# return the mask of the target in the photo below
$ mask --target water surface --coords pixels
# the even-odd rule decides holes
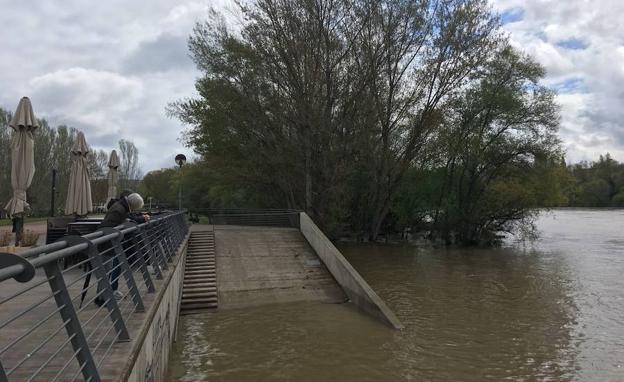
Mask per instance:
[[[623,381],[624,375],[624,211],[566,209],[543,214],[536,223],[542,236],[534,243],[519,243],[511,240],[501,249],[441,249],[398,246],[342,245],[341,250],[354,266],[395,312],[405,326],[403,331],[393,331],[348,305],[305,303],[276,305],[182,317],[179,335],[170,364],[170,379],[184,381],[430,381],[536,380]]]

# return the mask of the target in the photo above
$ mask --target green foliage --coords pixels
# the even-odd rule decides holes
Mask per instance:
[[[220,207],[226,207],[230,208],[243,207],[249,208],[266,206],[251,195],[247,194],[245,190],[225,179],[219,178],[220,173],[214,170],[210,164],[204,161],[198,161],[184,165],[181,170],[177,168],[173,168],[151,171],[144,176],[138,188],[147,203],[151,197],[153,207],[159,206],[170,207],[177,207],[179,187],[181,186],[183,207],[190,209]]]
[[[198,24],[188,42],[193,59],[204,75],[195,83],[199,98],[173,102],[168,111],[191,127],[185,134],[186,141],[203,159],[180,175],[164,171],[149,189],[171,198],[171,190],[180,181],[191,197],[190,204],[203,206],[252,205],[306,209],[330,235],[347,229],[375,240],[379,234],[417,224],[428,225],[434,235],[467,243],[478,242],[525,219],[536,205],[562,203],[565,193],[558,182],[539,182],[541,176],[561,176],[560,149],[556,134],[559,119],[552,92],[538,84],[545,71],[541,66],[509,46],[498,30],[498,21],[485,0],[413,1],[374,0],[349,1],[259,0],[241,9],[246,19],[240,33],[231,33],[219,15],[213,12],[208,21]]]
[[[578,207],[617,207],[624,206],[624,165],[611,158],[608,152],[605,156],[599,156],[599,160],[591,163],[586,162],[582,162],[569,167],[570,174],[575,178],[575,185],[573,189],[568,192],[570,201],[568,205]]]

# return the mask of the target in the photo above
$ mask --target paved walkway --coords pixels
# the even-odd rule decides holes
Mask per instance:
[[[276,303],[299,301],[317,301],[329,303],[337,303],[346,301],[344,293],[297,228],[288,228],[235,226],[215,226],[217,265],[217,278],[219,298],[219,310]]]

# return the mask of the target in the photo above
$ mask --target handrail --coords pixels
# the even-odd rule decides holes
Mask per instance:
[[[28,380],[47,375],[82,377],[86,380],[101,381],[100,368],[104,366],[115,343],[130,340],[130,333],[126,324],[130,316],[145,309],[143,301],[145,293],[154,293],[157,287],[152,278],[161,279],[187,234],[188,226],[183,212],[174,212],[140,224],[126,223],[113,228],[103,228],[82,236],[67,236],[56,242],[27,250],[19,254],[0,253],[0,382],[11,379]],[[61,265],[74,255],[84,257],[76,264],[61,270]],[[91,304],[99,301],[102,307],[94,310]],[[60,336],[65,332],[65,340]]]

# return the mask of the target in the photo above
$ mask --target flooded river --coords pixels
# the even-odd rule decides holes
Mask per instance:
[[[344,245],[340,248],[353,265],[395,312],[405,326],[403,331],[394,331],[347,305],[302,303],[277,305],[182,317],[177,341],[170,364],[170,379],[182,381],[480,381],[488,380],[624,381],[624,210],[555,210],[544,214],[536,222],[542,236],[533,243],[518,243],[511,240],[501,249],[438,249],[391,246]]]

